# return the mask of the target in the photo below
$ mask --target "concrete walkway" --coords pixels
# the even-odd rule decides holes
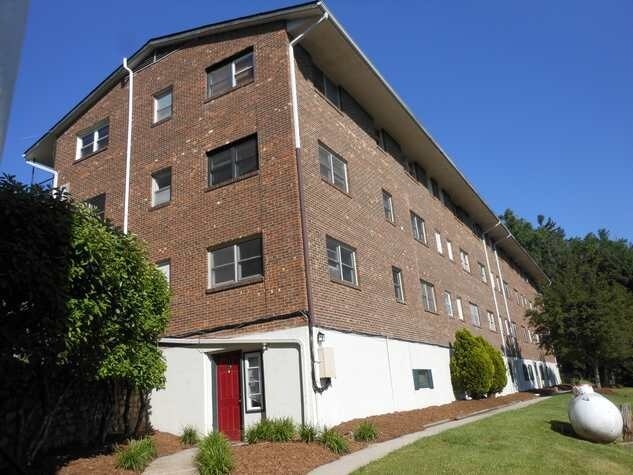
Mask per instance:
[[[491,416],[496,414],[513,410],[529,406],[549,398],[550,397],[540,397],[532,400],[522,401],[521,402],[457,420],[441,423],[427,428],[422,431],[412,433],[380,443],[372,444],[366,448],[342,457],[330,463],[321,466],[310,472],[310,475],[336,475],[347,474],[385,456],[391,452],[415,442],[420,439],[438,434],[447,430],[465,425]]]
[[[315,469],[309,474],[320,475],[334,475],[347,474],[384,456],[393,451],[410,444],[422,438],[429,437],[453,428],[459,427],[500,413],[525,407],[549,398],[547,397],[540,397],[534,399],[521,402],[482,413],[466,417],[462,419],[450,421],[428,427],[422,431],[409,434],[380,443],[373,444],[364,449],[358,451]],[[193,475],[198,473],[193,461],[197,452],[196,447],[155,459],[142,474],[149,475]]]

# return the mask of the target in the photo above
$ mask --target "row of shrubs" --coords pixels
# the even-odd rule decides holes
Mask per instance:
[[[466,329],[461,329],[455,333],[455,341],[451,355],[450,368],[453,388],[464,393],[474,399],[480,399],[501,392],[507,383],[506,369],[501,352],[493,347],[490,343],[481,336],[475,337]]]

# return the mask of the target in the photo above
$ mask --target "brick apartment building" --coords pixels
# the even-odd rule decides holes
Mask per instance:
[[[91,203],[111,221],[146,240],[152,258],[169,279],[172,296],[170,325],[161,343],[168,366],[166,388],[152,395],[152,422],[157,429],[178,433],[188,423],[202,431],[221,430],[236,440],[243,429],[263,417],[289,416],[297,420],[329,425],[357,417],[450,402],[455,398],[450,380],[449,348],[456,330],[465,327],[505,352],[510,377],[505,393],[559,382],[556,359],[541,352],[524,316],[536,296],[536,285],[548,279],[393,91],[320,1],[205,26],[150,40],[102,82],[25,153],[30,164],[54,171],[56,185],[66,187],[76,199]]]

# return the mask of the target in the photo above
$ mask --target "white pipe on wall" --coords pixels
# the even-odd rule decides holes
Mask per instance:
[[[124,200],[124,212],[123,229],[124,235],[128,233],[129,196],[130,180],[131,155],[132,139],[133,107],[133,71],[128,67],[127,58],[123,58],[123,66],[128,72],[129,81],[128,86],[129,93],[128,100],[128,125],[127,136],[126,159],[125,185]]]

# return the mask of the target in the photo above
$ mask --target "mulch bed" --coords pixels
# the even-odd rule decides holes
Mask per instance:
[[[445,405],[428,407],[423,409],[386,414],[348,421],[339,425],[334,428],[348,439],[350,451],[354,452],[366,447],[368,443],[354,441],[352,434],[361,421],[370,421],[376,426],[378,434],[376,442],[386,441],[406,434],[423,430],[427,426],[446,421],[463,418],[468,415],[537,397],[533,394],[524,392],[490,399],[465,401],[456,401]],[[304,474],[321,465],[335,460],[339,457],[318,443],[307,444],[298,442],[278,443],[265,442],[249,445],[238,445],[233,447],[235,465],[232,475],[281,473],[288,474]],[[107,453],[93,454],[72,460],[61,467],[57,473],[61,475],[81,475],[85,474],[104,475],[129,475],[135,472],[116,469],[114,465],[115,457],[112,449]],[[166,433],[157,432],[152,435],[158,451],[158,456],[165,456],[184,449],[177,436]]]
[[[106,453],[96,454],[75,459],[70,461],[58,469],[57,474],[62,475],[129,475],[136,472],[115,468],[115,461],[114,446],[107,448]],[[168,433],[160,432],[156,431],[151,437],[154,441],[157,451],[159,457],[172,454],[184,449],[180,442],[179,437]]]

